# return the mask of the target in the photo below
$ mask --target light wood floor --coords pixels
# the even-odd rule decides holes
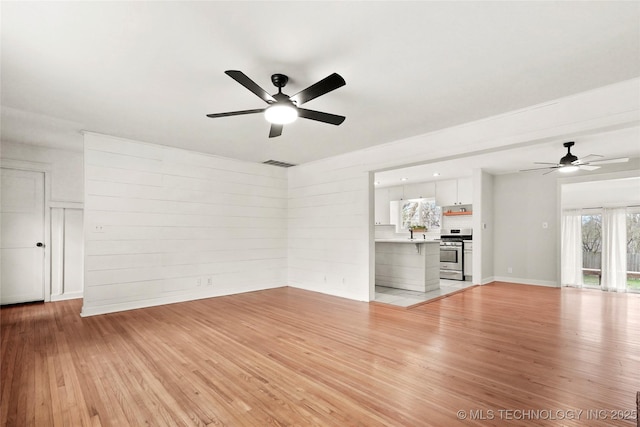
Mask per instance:
[[[291,288],[283,288],[80,319],[80,300],[3,308],[1,312],[1,423],[13,426],[144,426],[269,426],[412,426],[635,425],[635,421],[615,421],[613,413],[592,412],[589,421],[587,411],[619,409],[635,419],[635,394],[640,388],[640,296],[497,283],[473,289],[408,310],[351,301]],[[585,411],[575,419],[557,420],[558,414],[568,415],[570,410]],[[464,410],[467,419],[459,420],[459,410]],[[554,421],[546,411],[553,411]]]

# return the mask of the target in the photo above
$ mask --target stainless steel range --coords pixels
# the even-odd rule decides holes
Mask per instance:
[[[440,257],[440,279],[461,280],[465,280],[464,275],[464,263],[463,240],[472,240],[472,229],[441,229]]]

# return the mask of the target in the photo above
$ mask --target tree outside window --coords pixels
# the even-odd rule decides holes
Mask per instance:
[[[631,291],[640,291],[640,209],[629,210],[632,210],[627,213],[627,289]]]
[[[600,213],[595,214],[582,215],[583,280],[584,286],[600,286],[602,248],[602,217]],[[634,292],[640,292],[640,209],[630,209],[627,215],[627,290]]]
[[[412,227],[423,227],[429,230],[440,228],[441,216],[441,207],[436,206],[434,198],[424,198],[422,199],[412,199],[404,201],[401,205],[401,228],[406,230]]]

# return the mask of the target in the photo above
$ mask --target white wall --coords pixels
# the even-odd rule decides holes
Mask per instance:
[[[636,94],[638,80],[632,80],[561,99],[555,102],[463,125],[298,166],[289,170],[289,285],[334,295],[363,300],[370,299],[372,283],[370,272],[372,262],[373,220],[374,205],[368,198],[374,194],[370,172],[430,161],[435,161],[472,152],[521,143],[561,139],[583,132],[596,132],[611,127],[637,125],[640,102]]]
[[[281,286],[286,286],[287,254],[287,177],[285,169],[221,158],[188,151],[88,133],[85,137],[85,284],[83,316]]]
[[[494,176],[494,254],[493,265],[495,280],[527,284],[535,284],[557,286],[557,267],[559,260],[557,244],[559,236],[557,188],[557,175],[537,173],[518,173]],[[547,228],[542,227],[546,222]]]

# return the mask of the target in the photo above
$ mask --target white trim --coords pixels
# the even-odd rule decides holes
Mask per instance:
[[[588,182],[597,181],[605,181],[617,179],[621,179],[639,177],[640,175],[640,170],[632,169],[624,170],[612,172],[602,173],[595,173],[591,174],[572,177],[564,177],[558,178],[558,183],[560,186],[564,184],[568,184]]]
[[[53,208],[74,209],[84,209],[84,203],[80,202],[60,201],[50,201],[50,207]]]
[[[78,291],[76,292],[66,293],[59,295],[51,295],[51,302],[67,300],[76,299],[82,299],[83,297],[83,291]]]
[[[263,287],[257,287],[253,289],[247,289],[242,291],[232,290],[227,291],[221,290],[213,295],[209,293],[205,294],[201,292],[190,292],[185,294],[166,296],[158,298],[141,300],[87,307],[84,303],[80,315],[82,317],[86,317],[136,309],[146,308],[168,304],[184,302],[202,299],[213,298],[221,296],[231,295],[277,288],[286,287],[286,285],[268,285]]]
[[[534,285],[539,286],[559,288],[558,281],[537,280],[533,279],[517,278],[511,277],[495,276],[492,281],[502,282],[506,282],[518,284],[529,285]]]
[[[480,281],[479,285],[486,285],[498,280],[493,276],[489,276],[491,277],[484,278]]]
[[[64,223],[65,209],[51,208],[51,293],[51,299],[56,301],[56,297],[63,294],[64,273],[63,269],[64,261]]]
[[[5,168],[12,169],[25,170],[37,172],[51,172],[52,168],[51,163],[39,162],[27,161],[8,158],[2,158],[0,162],[0,167]]]

